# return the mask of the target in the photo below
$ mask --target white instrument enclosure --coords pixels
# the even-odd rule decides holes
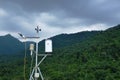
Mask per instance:
[[[47,53],[51,53],[52,51],[52,40],[48,39],[46,39],[45,42],[45,52]]]

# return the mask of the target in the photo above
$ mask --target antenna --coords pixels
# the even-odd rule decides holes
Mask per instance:
[[[24,39],[35,39],[34,43],[35,41],[36,45],[35,43],[36,47],[36,50],[34,50],[34,44],[30,44],[30,49],[31,53],[30,51],[31,55],[31,56],[35,54],[35,66],[31,69],[34,69],[30,72],[30,76],[29,80],[38,80],[39,76],[40,76],[42,80],[44,80],[44,78],[41,72],[40,67],[39,67],[42,62],[43,62],[46,57],[52,55],[50,54],[38,54],[38,44],[39,42],[37,41],[35,40],[41,38],[39,36],[39,31],[41,31],[41,30],[38,25],[37,28],[35,28],[37,35],[36,37],[26,37],[20,33],[17,33]],[[49,53],[47,52],[52,52],[52,44],[51,40],[50,40],[48,41],[47,42],[47,51],[45,52]],[[38,63],[38,56],[42,56],[42,58]],[[51,47],[51,48],[48,49],[48,47]],[[45,44],[46,44],[46,43],[45,42]]]

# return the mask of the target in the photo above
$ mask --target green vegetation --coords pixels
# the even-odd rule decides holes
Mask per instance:
[[[24,45],[24,43],[23,45],[20,41],[13,37],[9,34],[8,35],[2,36],[0,36],[0,54],[15,54],[20,52],[24,50],[24,47],[23,49]]]
[[[6,54],[8,55],[4,54],[1,54],[0,57],[0,80],[23,80],[23,75],[22,77],[23,73],[23,58],[22,60],[23,56],[19,55],[10,55]]]
[[[45,76],[45,80],[120,80],[120,25],[111,28],[104,31],[99,31],[90,37],[85,38],[82,40],[76,39],[75,36],[72,36],[71,39],[67,39],[69,40],[69,43],[64,42],[60,46],[56,45],[58,46],[54,51],[52,56],[47,58],[43,63],[41,66],[41,70],[43,73],[44,78]],[[1,55],[0,58],[0,80],[24,80],[23,77],[23,56],[21,56],[21,57],[17,55],[15,57],[11,57],[14,55],[12,55],[6,58]],[[29,66],[30,62],[29,57],[27,59],[27,67]],[[27,68],[27,72],[26,74],[27,76],[28,74],[27,79],[29,75],[29,68]],[[62,39],[64,40],[68,38],[60,37],[61,43],[62,43]],[[70,43],[73,42],[75,38],[75,43]],[[59,37],[60,36],[55,36],[54,39],[57,37]],[[60,39],[56,40],[57,41]]]

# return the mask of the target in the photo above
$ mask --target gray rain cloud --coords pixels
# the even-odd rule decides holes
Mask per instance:
[[[33,0],[0,0],[0,31],[1,31],[0,35],[2,35],[4,31],[5,32],[10,32],[15,34],[17,32],[21,32],[25,34],[30,34],[30,35],[34,34],[33,28],[34,29],[38,24],[43,29],[42,34],[41,34],[43,38],[49,37],[57,34],[64,33],[72,33],[81,31],[86,30],[100,30],[105,29],[118,24],[120,23],[120,4],[119,6],[120,0]]]

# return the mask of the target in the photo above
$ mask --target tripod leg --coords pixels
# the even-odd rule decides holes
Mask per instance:
[[[40,68],[38,68],[38,70],[42,80],[44,80],[43,76],[40,70]]]
[[[33,74],[35,70],[33,68],[32,74],[31,72],[30,79],[28,80],[34,80],[33,75]]]
[[[33,76],[32,79],[33,80],[34,80]]]

